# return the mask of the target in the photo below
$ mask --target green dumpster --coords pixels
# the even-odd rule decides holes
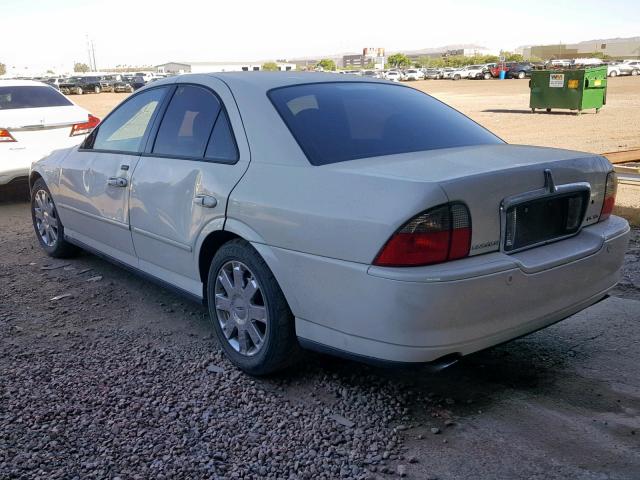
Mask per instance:
[[[585,109],[595,108],[597,114],[606,102],[607,76],[607,66],[593,68],[556,70],[532,70],[530,84],[530,107],[533,113],[537,109],[545,109],[548,113],[554,108],[575,110],[578,115]]]

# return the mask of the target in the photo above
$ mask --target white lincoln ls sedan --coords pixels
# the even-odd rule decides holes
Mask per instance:
[[[99,123],[99,119],[90,114],[84,109],[76,105],[54,88],[41,82],[22,80],[0,80],[0,186],[15,180],[28,177],[31,164],[54,150],[77,145],[82,142],[87,134]]]
[[[294,361],[305,347],[372,362],[448,364],[459,357],[523,335],[559,321],[603,299],[618,280],[629,233],[627,221],[612,215],[617,182],[609,161],[598,155],[556,149],[509,145],[456,110],[413,88],[387,82],[341,75],[254,72],[186,75],[160,80],[136,92],[114,109],[80,146],[57,151],[33,165],[30,175],[33,222],[40,245],[53,257],[71,256],[79,246],[207,303],[214,328],[226,355],[240,368],[256,376],[280,369]]]

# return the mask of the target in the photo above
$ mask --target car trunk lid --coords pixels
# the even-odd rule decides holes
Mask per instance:
[[[8,129],[19,147],[25,147],[46,144],[70,136],[73,124],[88,122],[88,113],[83,109],[75,105],[64,106],[0,110],[0,128]]]
[[[471,255],[499,250],[504,242],[506,207],[542,196],[551,196],[553,186],[565,193],[588,190],[585,198],[586,208],[581,214],[580,228],[597,222],[602,205],[607,172],[611,167],[604,158],[594,154],[549,148],[507,145],[505,144],[445,149],[358,160],[341,164],[338,168],[358,171],[362,174],[406,179],[411,182],[437,183],[451,202],[460,201],[468,205],[472,224]],[[540,225],[527,225],[534,228],[526,239],[520,239],[519,246],[531,247],[538,242],[531,242],[536,239],[552,240],[561,237],[555,234],[560,221],[557,216],[543,214],[545,207],[550,213],[568,206],[566,200],[520,210],[520,218],[525,213],[529,214],[532,222],[545,223]],[[406,212],[398,221],[398,226],[419,212]],[[434,206],[425,204],[425,209]],[[513,252],[519,249],[512,246]]]

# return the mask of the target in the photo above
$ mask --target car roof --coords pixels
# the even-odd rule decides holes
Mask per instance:
[[[296,72],[233,72],[213,73],[205,74],[219,79],[224,82],[233,90],[237,88],[250,88],[256,90],[267,91],[276,88],[294,85],[314,83],[339,82],[377,82],[388,83],[381,80],[334,73]],[[176,82],[182,82],[189,81],[189,77],[201,74],[186,74],[178,76]]]
[[[8,80],[0,79],[0,87],[5,86],[44,86],[50,86],[41,81],[27,80]]]

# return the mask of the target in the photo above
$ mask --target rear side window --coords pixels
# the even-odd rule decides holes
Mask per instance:
[[[203,158],[209,138],[221,107],[219,102],[215,95],[203,88],[189,85],[185,85],[177,88],[164,115],[154,144],[153,153],[176,156]]]
[[[150,122],[162,101],[167,89],[163,88],[155,88],[136,95],[126,101],[102,122],[97,131],[93,144],[93,148],[99,150],[109,150],[135,153],[141,152],[143,147],[142,142],[150,126]]]
[[[204,88],[190,85],[184,85],[177,88],[170,102],[160,126],[153,149],[153,153],[172,156],[211,160],[227,163],[232,163],[236,161],[238,156],[237,149],[226,113],[216,95]]]
[[[66,97],[51,87],[42,85],[44,86],[20,86],[0,87],[0,110],[5,110],[31,108],[49,107],[68,106],[72,104]]]
[[[465,116],[432,97],[412,88],[382,83],[352,82],[334,82],[330,83],[299,85],[271,90],[268,95],[312,165],[322,165],[355,159],[453,147],[504,143],[500,139]]]

